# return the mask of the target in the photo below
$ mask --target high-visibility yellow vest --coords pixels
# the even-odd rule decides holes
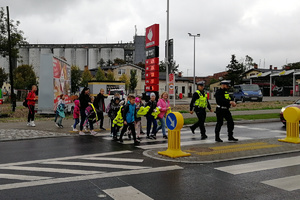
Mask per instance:
[[[203,108],[206,108],[207,106],[207,94],[205,93],[204,97],[199,90],[196,90],[197,94],[198,92],[199,97],[195,102],[195,106]]]
[[[112,127],[115,127],[115,125],[121,127],[123,126],[124,121],[122,115],[122,107],[124,106],[121,106],[118,112],[116,117],[113,121]]]
[[[226,99],[231,100],[231,99],[227,91],[226,90],[224,94],[225,98]]]

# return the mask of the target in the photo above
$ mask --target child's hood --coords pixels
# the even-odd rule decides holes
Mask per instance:
[[[80,102],[79,100],[75,100],[74,103],[76,106],[79,106]]]

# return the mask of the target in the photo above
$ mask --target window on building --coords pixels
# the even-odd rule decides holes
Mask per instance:
[[[185,94],[185,86],[182,86],[182,93]]]
[[[125,69],[119,69],[118,71],[118,75],[126,74],[125,73]]]

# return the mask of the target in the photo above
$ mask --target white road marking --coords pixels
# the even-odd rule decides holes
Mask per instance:
[[[35,176],[20,175],[6,174],[0,174],[0,179],[10,179],[17,180],[30,181],[34,181],[46,179],[50,179],[53,177],[49,177]]]
[[[294,157],[284,158],[271,160],[256,162],[245,164],[234,165],[230,166],[215,168],[215,169],[229,173],[234,175],[252,172],[255,172],[265,170],[274,169],[283,167],[287,167],[291,166],[298,165],[300,164],[300,156],[298,156]]]
[[[209,140],[205,139],[207,140],[201,140],[189,141],[185,141],[180,143],[181,146],[185,146],[199,144],[210,144],[215,143],[215,142],[214,138],[213,140]],[[142,149],[150,149],[161,148],[166,147],[166,148],[168,147],[168,143],[166,142],[167,143],[160,144],[144,145],[135,146]],[[240,140],[249,140],[253,138],[243,137],[235,137],[238,138]]]
[[[139,200],[143,199],[144,200],[153,200],[153,199],[143,193],[131,186],[126,186],[128,187],[123,187],[110,189],[102,190],[108,195],[115,200]]]
[[[78,159],[90,157],[101,156],[116,155],[121,154],[130,153],[133,151],[124,150],[126,151],[118,151],[102,153],[94,154],[85,155],[75,156],[64,157],[49,159],[36,160],[32,161],[27,161],[12,163],[0,164],[0,167],[2,167],[16,165],[34,164],[44,162],[58,161],[61,160]]]
[[[260,182],[274,187],[275,187],[288,191],[300,190],[300,175],[295,175],[297,176],[293,176],[281,178],[265,181]]]
[[[62,165],[75,166],[84,166],[91,167],[108,168],[125,169],[129,169],[136,170],[140,169],[149,168],[149,167],[140,166],[126,165],[107,164],[97,163],[90,163],[78,162],[74,162],[56,161],[53,161],[49,162],[43,162],[42,164]]]
[[[20,188],[36,186],[46,185],[62,183],[67,183],[71,182],[89,180],[105,178],[122,176],[131,175],[137,175],[149,173],[159,172],[176,170],[183,169],[182,167],[176,165],[172,165],[172,166],[159,167],[155,168],[149,168],[136,170],[132,170],[128,171],[129,170],[115,172],[111,172],[99,174],[88,175],[71,177],[63,178],[50,179],[37,181],[25,182],[20,183],[6,184],[0,185],[0,190],[4,190]]]
[[[124,158],[120,158],[104,157],[89,157],[85,158],[81,158],[81,159],[86,160],[90,160],[105,161],[110,161],[125,162],[130,162],[141,163],[145,160],[141,159],[134,159]]]
[[[11,170],[28,171],[44,172],[55,173],[62,173],[71,174],[75,174],[80,175],[78,174],[84,175],[100,173],[105,173],[102,171],[97,171],[79,170],[64,169],[58,168],[48,168],[34,167],[16,166],[7,166],[5,167],[0,167],[0,169]]]

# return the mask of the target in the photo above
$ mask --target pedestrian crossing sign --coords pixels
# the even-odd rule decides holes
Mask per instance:
[[[183,126],[184,121],[183,118],[182,114],[178,112],[172,112],[168,114],[166,118],[166,123],[169,130],[180,130]]]

